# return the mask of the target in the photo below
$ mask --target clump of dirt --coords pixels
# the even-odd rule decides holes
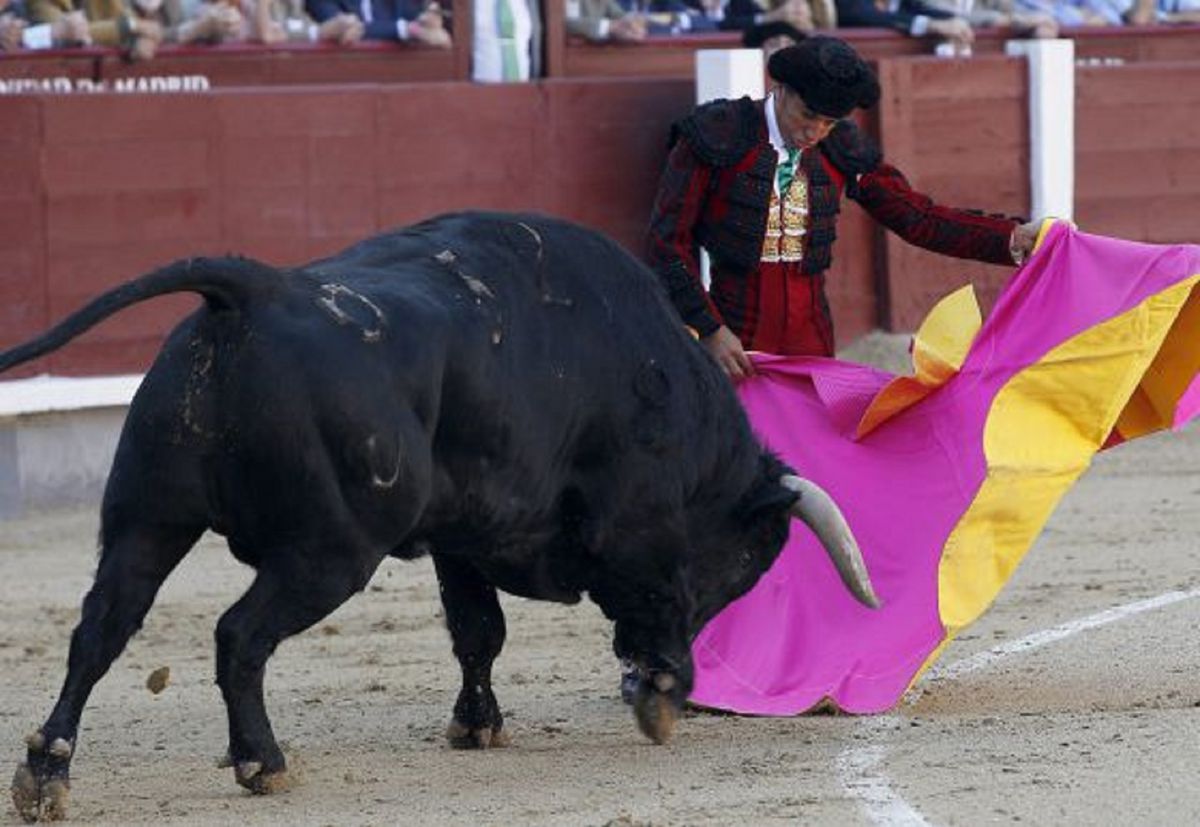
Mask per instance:
[[[170,666],[162,666],[152,671],[147,678],[146,683],[146,687],[152,694],[157,695],[164,691],[169,684],[170,680]]]

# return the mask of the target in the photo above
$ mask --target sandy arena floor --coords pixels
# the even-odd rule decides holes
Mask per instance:
[[[1200,427],[1153,438],[1105,454],[1066,499],[1013,582],[986,617],[957,641],[908,702],[889,716],[752,719],[699,714],[682,722],[672,745],[656,748],[642,738],[618,696],[608,626],[594,606],[564,607],[506,598],[510,637],[496,670],[496,690],[507,713],[513,748],[482,753],[451,751],[441,738],[459,684],[429,562],[386,562],[365,592],[315,629],[284,644],[268,667],[268,705],[298,782],[291,792],[263,799],[244,794],[215,762],[225,749],[225,715],[213,678],[213,624],[250,580],[214,537],[207,537],[169,580],[143,630],[92,695],[73,768],[72,821],[91,824],[219,825],[484,824],[526,825],[891,824],[1183,824],[1200,822],[1200,787],[1194,782],[1200,744],[1200,655],[1195,630],[1199,625],[1200,543]],[[96,518],[91,511],[51,514],[0,524],[0,744],[10,773],[23,753],[22,739],[48,712],[62,679],[68,638],[94,567]],[[1106,610],[1182,589],[1169,605],[1078,621]],[[970,657],[1063,624],[1059,639],[1033,638],[1027,650]],[[172,683],[158,696],[144,687],[149,672],[169,665]]]

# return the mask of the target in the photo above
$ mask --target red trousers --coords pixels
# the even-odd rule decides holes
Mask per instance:
[[[824,292],[825,274],[809,275],[801,273],[798,263],[763,263],[749,281],[753,284],[743,298],[753,306],[741,317],[744,321],[743,329],[733,329],[747,349],[776,354],[832,356],[834,352],[833,326]],[[726,319],[736,318],[739,314],[727,314]]]

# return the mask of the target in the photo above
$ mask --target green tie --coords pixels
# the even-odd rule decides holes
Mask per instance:
[[[799,150],[795,148],[789,148],[787,151],[788,155],[787,160],[778,164],[777,173],[777,178],[781,197],[786,196],[795,175],[797,161],[799,156]]]
[[[497,29],[501,53],[501,78],[505,81],[515,81],[520,79],[520,73],[516,43],[516,26],[510,0],[497,0],[495,9]]]

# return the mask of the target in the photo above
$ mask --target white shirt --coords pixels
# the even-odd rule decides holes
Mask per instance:
[[[494,0],[477,0],[474,4],[474,24],[472,78],[478,82],[503,82],[502,69],[501,45],[498,35]],[[530,79],[530,50],[532,35],[532,23],[527,0],[510,0],[514,21],[519,80]]]

